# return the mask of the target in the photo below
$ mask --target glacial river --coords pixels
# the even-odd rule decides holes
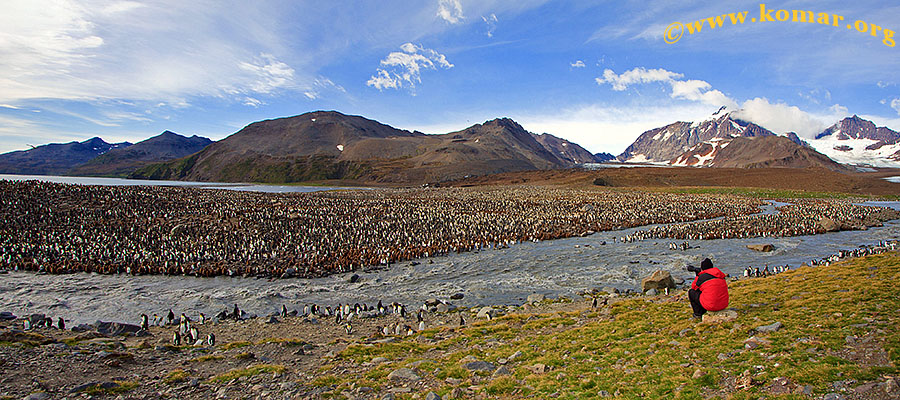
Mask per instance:
[[[138,323],[140,313],[162,313],[171,308],[178,312],[215,314],[236,303],[247,312],[263,315],[278,311],[283,303],[290,309],[301,309],[306,304],[369,303],[398,301],[416,307],[431,296],[446,300],[454,293],[463,293],[465,297],[452,303],[463,306],[521,304],[530,293],[541,293],[550,297],[573,296],[581,290],[611,286],[622,289],[637,289],[641,279],[658,269],[668,270],[677,278],[690,279],[693,274],[681,271],[686,264],[698,265],[707,256],[726,273],[739,276],[745,266],[761,267],[789,264],[793,266],[843,250],[900,238],[900,219],[863,231],[848,231],[801,237],[709,240],[690,242],[691,248],[685,251],[668,249],[668,240],[650,240],[618,244],[614,239],[647,227],[598,233],[591,236],[519,244],[503,249],[448,255],[395,264],[385,270],[359,273],[360,280],[349,283],[350,273],[315,279],[199,278],[190,277],[105,275],[93,274],[39,275],[28,272],[11,272],[0,275],[0,310],[22,315],[36,312],[63,317],[73,323],[89,323],[98,320]],[[774,244],[774,252],[760,253],[747,249],[746,244]],[[900,202],[879,202],[871,204],[900,209]],[[776,212],[771,205],[761,212]]]

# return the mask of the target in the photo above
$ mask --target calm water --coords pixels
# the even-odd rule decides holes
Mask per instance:
[[[27,175],[14,175],[0,174],[0,180],[14,180],[18,181],[29,180],[34,180],[57,183],[108,186],[166,186],[189,187],[208,189],[224,189],[242,191],[250,191],[272,193],[287,193],[310,192],[329,190],[352,189],[352,188],[317,186],[273,185],[257,184],[235,183],[190,182],[182,181],[152,180],[123,179],[119,178],[85,177],[55,176]]]
[[[493,304],[521,304],[529,294],[540,293],[552,296],[572,296],[580,290],[600,287],[637,288],[641,279],[658,269],[671,271],[673,276],[688,279],[693,275],[680,269],[688,264],[698,265],[704,257],[709,257],[726,273],[740,275],[744,267],[789,264],[793,266],[846,249],[885,240],[900,240],[900,219],[865,231],[851,231],[787,238],[726,239],[690,242],[695,247],[685,251],[670,251],[666,239],[629,243],[614,243],[614,239],[643,228],[599,233],[589,237],[520,244],[505,249],[457,254],[420,260],[418,265],[408,262],[399,263],[384,271],[360,273],[361,280],[349,284],[349,274],[306,280],[275,280],[224,277],[206,278],[156,276],[111,276],[92,274],[50,275],[16,272],[0,275],[0,311],[11,311],[18,315],[36,312],[62,317],[77,323],[99,320],[137,323],[140,313],[161,313],[171,307],[178,312],[214,314],[236,303],[249,312],[262,315],[277,311],[285,303],[289,309],[302,309],[303,304],[369,303],[398,301],[416,306],[431,296],[447,300],[452,293],[463,292],[466,298],[453,303],[465,306]],[[750,251],[745,245],[772,243],[777,249],[769,254]],[[900,209],[900,202],[881,202],[876,204]]]

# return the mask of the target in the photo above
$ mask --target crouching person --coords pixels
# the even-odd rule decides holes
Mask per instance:
[[[696,273],[696,277],[691,286],[688,295],[693,311],[693,317],[699,319],[708,311],[719,311],[727,308],[729,300],[726,278],[724,273],[714,266],[709,258],[705,258],[701,263],[700,270],[692,266],[687,267],[688,270]]]

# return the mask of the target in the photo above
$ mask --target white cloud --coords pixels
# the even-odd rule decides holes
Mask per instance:
[[[389,53],[380,63],[384,68],[377,69],[375,74],[367,81],[367,85],[380,90],[387,89],[399,89],[403,87],[414,89],[417,83],[421,83],[421,69],[449,69],[454,66],[441,54],[434,50],[415,45],[411,43],[406,43],[400,46],[401,51]]]
[[[498,20],[497,16],[493,13],[488,16],[483,16],[481,17],[487,26],[486,36],[493,37],[493,34],[496,29],[496,24]]]
[[[263,53],[252,62],[239,62],[239,68],[250,73],[250,80],[247,88],[250,91],[262,94],[267,94],[271,93],[277,89],[293,85],[294,71],[291,67],[284,63],[279,61],[271,54]]]
[[[783,134],[789,132],[796,132],[800,137],[812,138],[817,134],[822,132],[829,125],[825,122],[802,110],[795,106],[791,106],[781,102],[771,104],[767,98],[755,98],[745,101],[740,109],[733,114],[737,117],[758,124],[776,133]],[[842,111],[846,112],[846,108],[836,105],[830,111],[837,113]]]
[[[736,108],[736,102],[718,90],[714,90],[708,82],[697,80],[681,80],[685,75],[663,69],[647,69],[638,67],[618,75],[610,69],[605,69],[602,76],[594,79],[600,85],[607,83],[616,91],[624,91],[631,85],[659,82],[669,85],[672,90],[670,96],[674,98],[700,102],[714,106],[726,106],[730,108]]]
[[[459,0],[438,0],[438,9],[437,16],[452,24],[458,24],[464,19],[462,7]]]
[[[264,104],[263,102],[255,98],[249,97],[244,97],[242,104],[248,106],[256,108],[260,107],[259,106]]]
[[[898,115],[900,115],[900,99],[893,99],[890,103],[891,108],[893,108],[896,112],[897,110]]]
[[[577,60],[569,65],[573,68],[583,68],[586,66],[584,62],[581,60]]]

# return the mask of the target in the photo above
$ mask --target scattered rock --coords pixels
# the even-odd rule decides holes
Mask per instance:
[[[350,276],[349,281],[351,283],[356,283],[359,281],[360,277],[358,274],[354,274]]]
[[[694,334],[694,330],[690,328],[686,328],[686,329],[681,330],[678,335],[681,337],[691,336]]]
[[[388,376],[389,379],[395,381],[418,381],[421,379],[412,369],[406,368],[401,368],[391,372]]]
[[[469,362],[464,364],[463,366],[466,370],[475,371],[493,371],[496,367],[491,363],[483,361],[475,361]]]
[[[3,311],[5,312],[0,312],[0,320],[4,321],[15,320],[17,317],[13,314],[10,312]]]
[[[388,393],[383,396],[382,396],[381,400],[395,400],[395,396],[391,393]]]
[[[35,392],[37,393],[32,393],[24,398],[24,400],[46,400],[50,398],[49,394],[45,392]]]
[[[705,376],[706,374],[705,372],[700,369],[696,369],[692,375],[692,379],[699,379]]]
[[[783,327],[783,324],[780,322],[775,322],[775,323],[768,325],[761,326],[756,328],[756,331],[762,333],[769,333],[777,331]]]
[[[377,365],[378,364],[384,363],[388,361],[388,359],[384,357],[376,357],[371,360],[372,363]]]
[[[267,319],[266,324],[276,324],[280,322],[275,316],[270,316],[268,320]]]
[[[430,298],[425,301],[425,305],[429,307],[434,307],[442,303],[436,298]]]
[[[455,293],[449,297],[452,300],[459,300],[464,298],[464,294],[462,293]]]
[[[648,289],[644,294],[648,296],[656,296],[658,293],[656,289]]]
[[[521,351],[517,351],[507,358],[510,362],[514,361],[516,359],[520,358],[525,355]]]
[[[746,246],[748,249],[760,252],[770,252],[774,250],[774,246],[771,244],[751,244]]]
[[[711,311],[704,314],[702,318],[702,323],[722,323],[735,320],[738,316],[737,312],[733,310],[724,310],[720,311]]]
[[[843,400],[846,398],[842,395],[837,393],[830,393],[825,395],[822,399],[825,400]]]
[[[442,303],[436,306],[434,311],[441,313],[446,313],[455,310],[457,307],[451,304]]]
[[[432,391],[430,391],[426,394],[425,399],[426,400],[441,400],[441,397]]]
[[[667,288],[674,289],[676,285],[671,275],[668,271],[658,270],[641,280],[641,291],[645,292],[651,289],[655,289],[658,291]]]
[[[610,294],[619,294],[620,290],[614,287],[603,287],[601,290],[602,292]]]

